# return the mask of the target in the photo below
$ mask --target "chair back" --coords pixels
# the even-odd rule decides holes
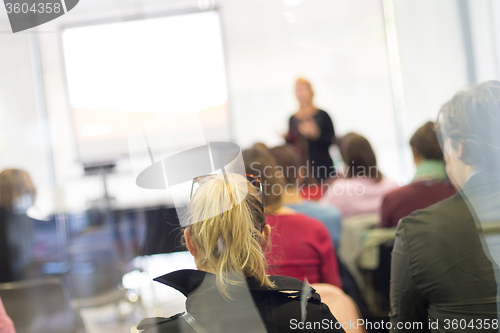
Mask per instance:
[[[13,321],[17,333],[70,333],[83,331],[83,322],[78,314],[71,308],[68,295],[60,279],[56,277],[50,277],[46,278],[33,279],[0,284],[0,297],[4,304],[7,313]]]
[[[360,215],[347,218],[342,221],[342,234],[340,240],[339,248],[337,253],[340,260],[344,263],[345,267],[353,277],[361,290],[364,291],[364,283],[357,266],[357,261],[363,249],[363,240],[362,236],[365,231],[376,227],[380,220],[380,216],[376,214],[368,214],[364,215]]]
[[[33,251],[33,235],[34,221],[25,214],[16,214],[2,210],[0,212],[0,282],[7,282],[20,280],[24,279],[28,268],[32,265],[34,256]]]

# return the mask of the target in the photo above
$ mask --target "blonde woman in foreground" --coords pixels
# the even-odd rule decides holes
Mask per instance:
[[[325,304],[321,303],[319,295],[312,289],[299,280],[287,277],[266,275],[266,263],[263,254],[269,244],[271,229],[266,223],[260,189],[254,185],[259,183],[259,179],[233,174],[227,174],[227,182],[221,174],[195,178],[194,182],[199,183],[199,187],[192,196],[188,209],[188,225],[184,232],[186,246],[195,259],[198,270],[182,270],[167,274],[154,280],[181,291],[186,297],[186,312],[175,315],[169,318],[149,318],[142,321],[138,327],[140,332],[293,332],[302,328],[307,332],[345,332]],[[222,207],[233,207],[224,212]]]

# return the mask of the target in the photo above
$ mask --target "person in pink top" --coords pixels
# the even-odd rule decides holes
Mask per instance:
[[[1,298],[0,299],[0,333],[15,333],[14,325],[12,321],[8,315],[7,314],[3,305]]]
[[[389,192],[398,187],[396,183],[383,175],[379,170],[377,166],[376,157],[370,144],[367,139],[360,135],[355,133],[349,133],[342,138],[339,146],[341,154],[345,164],[344,174],[343,178],[337,178],[326,186],[324,195],[320,200],[321,204],[334,206],[340,209],[343,217],[347,217],[365,214],[380,214],[383,197]]]

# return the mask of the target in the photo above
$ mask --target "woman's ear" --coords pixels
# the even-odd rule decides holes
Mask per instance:
[[[425,159],[418,151],[415,147],[411,147],[412,152],[414,161],[414,164],[417,165]]]
[[[457,149],[456,148],[457,154],[457,155],[462,161],[466,155],[466,150],[464,144],[462,142],[458,141],[456,145]]]
[[[186,245],[190,253],[193,257],[196,257],[196,249],[192,236],[192,234],[189,228],[186,228],[184,231],[184,235],[186,243]]]
[[[262,252],[265,253],[270,243],[271,228],[267,223],[262,230],[262,235],[261,242]]]

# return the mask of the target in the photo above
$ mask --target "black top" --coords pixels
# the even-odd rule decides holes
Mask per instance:
[[[289,122],[289,132],[287,138],[287,142],[291,143],[299,148],[303,157],[310,162],[310,166],[314,168],[314,177],[321,180],[334,175],[334,165],[329,153],[329,147],[334,141],[335,135],[333,123],[328,113],[322,110],[319,110],[312,118],[316,123],[320,130],[320,136],[316,139],[306,139],[299,133],[298,128],[299,123],[308,119],[298,119],[294,116],[290,117]]]
[[[484,324],[498,319],[497,306],[497,281],[494,274],[498,273],[499,246],[498,227],[495,233],[486,234],[483,229],[491,223],[492,227],[500,221],[500,177],[483,172],[470,177],[459,193],[428,208],[416,211],[400,221],[398,225],[394,249],[392,254],[391,293],[391,318],[394,327],[399,322],[421,322],[423,327],[418,332],[450,332],[481,331],[498,332],[498,327]],[[401,329],[392,332],[414,332],[417,330]],[[429,320],[434,326],[429,327]]]
[[[0,208],[0,283],[16,281],[26,279],[28,273],[34,264],[33,245],[33,233],[34,221],[25,214],[16,214]]]
[[[174,288],[187,296],[186,305],[187,313],[180,313],[168,318],[151,318],[145,319],[138,325],[138,329],[143,333],[180,332],[186,333],[197,332],[227,332],[231,331],[246,332],[291,332],[300,331],[299,326],[302,321],[301,314],[301,300],[304,283],[297,279],[279,276],[269,276],[270,280],[274,282],[275,287],[271,288],[263,287],[253,278],[246,279],[248,290],[244,285],[237,293],[229,292],[233,300],[222,297],[217,288],[214,274],[196,270],[181,270],[153,279]],[[340,326],[326,305],[321,303],[320,296],[311,288],[311,296],[307,302],[304,332],[344,332],[343,328],[334,328]],[[196,326],[202,326],[202,330],[195,330]],[[240,300],[248,296],[248,302]]]

